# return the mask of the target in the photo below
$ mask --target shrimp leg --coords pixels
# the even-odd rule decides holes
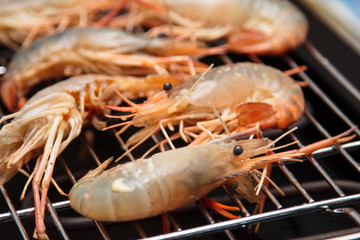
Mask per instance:
[[[55,163],[57,157],[62,151],[79,133],[79,129],[81,129],[82,122],[81,119],[81,115],[69,120],[71,130],[66,140],[63,141],[63,136],[66,129],[66,125],[63,121],[64,117],[61,115],[56,117],[53,125],[50,131],[49,139],[44,149],[44,153],[38,168],[36,170],[32,184],[34,196],[35,215],[36,225],[36,232],[37,236],[41,239],[47,239],[47,236],[45,232],[44,217],[48,191]],[[40,196],[39,185],[41,184],[41,198]]]
[[[124,8],[127,2],[127,0],[122,0],[124,1],[121,1],[113,8],[112,9],[109,13],[99,20],[92,25],[95,27],[102,27],[108,25],[109,22]]]
[[[36,171],[32,184],[34,196],[35,217],[36,227],[36,235],[41,239],[49,239],[45,232],[45,226],[43,220],[44,216],[42,212],[42,207],[41,200],[39,192],[39,188],[48,160],[50,153],[53,157],[52,153],[57,152],[58,149],[51,149],[55,147],[54,140],[57,143],[60,136],[60,141],[63,135],[63,131],[59,131],[56,140],[55,139],[58,129],[63,117],[58,115],[55,119],[50,132],[49,137],[44,149],[44,153],[42,157],[40,162],[39,167]]]
[[[113,18],[123,10],[126,5],[127,4],[132,1],[128,0],[121,0],[110,12],[101,19],[97,21],[94,25],[95,26],[100,27],[108,25]],[[136,2],[153,10],[160,14],[164,14],[166,12],[166,8],[146,0],[135,0]]]
[[[225,217],[231,219],[237,219],[240,217],[227,212],[227,210],[232,211],[239,211],[239,208],[237,207],[225,205],[222,204],[212,200],[206,197],[203,198],[199,200],[208,207],[212,209]]]

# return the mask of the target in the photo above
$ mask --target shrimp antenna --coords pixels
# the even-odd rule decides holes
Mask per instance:
[[[175,108],[182,102],[187,95],[191,93],[191,92],[195,87],[204,77],[214,65],[215,64],[211,64],[200,76],[191,87],[175,104],[168,109],[168,112],[169,114],[175,112]]]
[[[149,137],[157,132],[159,128],[157,126],[143,138],[137,143],[129,149],[126,150],[125,153],[124,153],[115,160],[115,163],[119,161],[124,157],[130,153],[137,147],[148,139]]]
[[[266,180],[269,181],[270,184],[283,196],[285,196],[285,194],[275,182],[271,180],[271,178],[267,176],[265,176]],[[259,176],[263,175],[262,174],[261,172],[256,169],[252,170],[252,171]]]
[[[213,144],[214,143],[228,142],[236,139],[249,136],[249,135],[257,133],[259,130],[259,128],[257,127],[254,127],[250,128],[240,132],[233,135],[228,136],[217,140],[210,141],[209,143]]]
[[[168,141],[169,140],[165,139],[163,140],[158,142],[144,153],[141,157],[140,159],[144,159],[146,157],[153,151],[157,148],[159,147]],[[174,135],[170,136],[170,140],[173,140],[179,138],[180,134],[180,133],[176,134],[172,134]]]
[[[162,119],[159,123],[159,126],[161,130],[169,145],[173,150],[176,149],[170,138],[165,129],[162,123],[163,122]]]
[[[281,146],[276,147],[269,149],[269,151],[273,151],[285,148],[292,145],[299,143],[299,141],[294,141],[287,144],[285,144]]]
[[[307,66],[303,65],[301,66],[300,66],[287,70],[283,71],[284,74],[288,76],[290,76],[303,72],[307,70]]]
[[[132,123],[132,121],[126,121],[128,122],[124,122],[116,124],[103,128],[102,131],[104,131],[118,127],[126,125],[125,126],[131,125]]]
[[[129,105],[137,109],[142,109],[141,107],[130,100],[122,94],[119,90],[115,89],[115,91],[117,94],[119,96]]]
[[[261,131],[260,133],[260,122],[257,122],[255,126],[256,129],[258,129],[258,131],[253,133],[249,136],[249,139],[253,139],[255,136],[255,134],[258,134],[260,138],[263,138],[263,135]]]
[[[24,113],[19,111],[11,114],[9,114],[4,116],[0,118],[0,124],[1,124],[6,121],[16,117]]]
[[[128,150],[128,148],[125,144],[125,143],[121,137],[120,135],[115,132],[115,136],[120,144],[124,150]],[[135,159],[133,155],[132,155],[130,151],[127,156],[128,156],[131,161],[135,161]],[[114,133],[114,130],[113,131]]]
[[[267,174],[268,169],[266,166],[264,169],[259,183],[254,190],[256,190],[255,196],[259,195],[260,192],[265,180],[265,178]],[[290,130],[289,130],[274,140],[272,144],[274,146],[276,142],[277,142],[294,131],[298,128],[296,127],[295,127]],[[272,156],[274,156],[273,154]]]
[[[114,115],[107,115],[109,114],[105,115],[108,119],[109,118],[120,119],[124,121],[126,121],[128,118],[133,117],[137,115],[137,113],[133,113],[133,114],[124,115],[120,116]]]
[[[119,135],[126,131],[128,128],[132,126],[132,121],[129,121],[129,124],[124,126],[119,130],[116,132],[116,135]]]
[[[277,142],[286,136],[298,129],[298,127],[295,127],[291,129],[286,132],[277,138],[273,141],[273,145],[275,145],[276,141]]]
[[[264,184],[265,178],[267,177],[268,169],[267,167],[264,167],[263,171],[261,175],[260,181],[256,187],[254,189],[255,192],[256,190],[255,195],[257,196],[259,195],[262,188]]]
[[[101,174],[109,165],[113,160],[113,157],[111,157],[109,158],[103,162],[96,168],[92,170],[89,171],[85,176],[91,177],[95,177]]]
[[[209,104],[212,109],[217,117],[221,123],[228,136],[232,135],[231,134],[228,128],[225,123],[222,119],[219,113],[216,109],[214,105],[213,105],[211,101],[209,101]]]
[[[23,200],[25,197],[25,195],[29,185],[31,182],[34,176],[35,172],[36,171],[32,171],[31,175],[29,175],[25,170],[20,173],[23,173],[25,175],[27,174],[28,179],[24,186],[22,193],[20,197],[20,200]],[[36,164],[34,169],[38,168],[39,162],[40,164],[41,154],[37,159]]]

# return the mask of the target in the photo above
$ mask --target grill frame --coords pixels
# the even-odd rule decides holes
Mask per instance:
[[[136,229],[137,235],[132,238],[165,239],[204,237],[222,232],[230,239],[237,239],[232,231],[245,225],[269,222],[275,222],[280,219],[309,214],[313,212],[321,212],[327,216],[338,215],[344,215],[354,222],[354,226],[360,227],[360,217],[357,206],[360,202],[360,193],[346,194],[323,165],[323,161],[317,160],[330,155],[341,157],[356,172],[355,177],[360,174],[359,158],[355,159],[352,152],[358,152],[360,148],[360,132],[358,127],[355,131],[357,135],[356,140],[341,146],[332,147],[316,152],[305,161],[311,164],[337,195],[324,200],[315,200],[303,185],[303,181],[296,178],[297,173],[290,170],[293,164],[276,163],[277,167],[293,184],[301,196],[302,201],[305,205],[300,204],[293,206],[283,206],[284,199],[278,199],[273,190],[265,190],[274,209],[260,214],[251,215],[243,201],[229,189],[224,190],[228,193],[230,199],[241,208],[242,218],[235,220],[228,220],[218,219],[200,203],[195,204],[202,214],[207,224],[184,229],[178,221],[172,212],[165,215],[171,225],[172,232],[167,234],[150,236],[145,229],[146,227],[144,221],[136,221],[130,224]],[[309,39],[303,46],[291,53],[275,60],[266,58],[261,59],[267,64],[276,66],[281,65],[283,70],[301,65],[305,62],[314,62],[309,67],[310,73],[304,72],[299,74],[296,78],[308,82],[308,90],[323,102],[332,112],[342,124],[337,130],[329,129],[324,125],[323,120],[319,121],[317,112],[312,112],[318,108],[307,109],[304,117],[322,136],[327,138],[334,134],[351,127],[356,122],[360,120],[360,112],[354,112],[354,116],[348,113],[354,111],[354,107],[342,107],[350,103],[360,103],[360,94],[358,90],[353,88],[354,82],[353,77],[346,77],[340,64],[341,71],[323,55],[321,50],[314,46],[320,41],[314,26],[320,26],[328,31],[307,9],[302,9],[307,15],[310,21],[310,27]],[[0,230],[5,223],[10,223],[16,226],[19,235],[24,239],[30,239],[33,226],[23,222],[28,218],[33,221],[34,209],[31,207],[20,207],[18,201],[14,200],[19,195],[14,195],[15,190],[11,189],[15,184],[15,180],[11,180],[10,184],[0,187],[3,199],[7,206],[5,211],[0,212]],[[57,234],[52,233],[51,237],[69,239],[71,230],[67,229],[61,222],[64,217],[59,217],[59,213],[70,211],[68,200],[50,202],[48,199],[47,210],[55,226],[54,230]],[[57,169],[66,174],[70,182],[74,183],[80,177],[75,177],[65,155],[69,154],[70,150],[58,157]],[[93,160],[93,164],[100,164],[98,149],[94,149],[86,139],[86,134],[82,134],[78,141],[81,146],[89,152]],[[317,66],[321,66],[321,71],[325,71],[336,83],[330,83],[336,86],[328,88],[317,78]],[[108,225],[94,221],[98,234],[96,238],[101,236],[105,239],[111,239],[114,234],[108,230]],[[220,59],[222,62],[242,60],[243,57],[228,55]],[[332,88],[336,88],[339,84],[341,86],[340,93],[345,98],[338,102],[335,94],[333,93]],[[300,141],[299,147],[307,144],[309,139],[299,140],[296,133],[290,135],[290,139]],[[356,231],[344,234],[350,237],[360,233],[360,229]],[[123,140],[113,135],[121,144]],[[346,49],[347,45],[341,44]],[[316,238],[321,239],[320,234]],[[0,116],[4,116],[1,111]],[[330,36],[336,37],[330,33]]]

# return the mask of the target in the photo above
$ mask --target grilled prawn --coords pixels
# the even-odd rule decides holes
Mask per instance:
[[[151,158],[133,161],[116,167],[101,173],[107,162],[98,168],[90,172],[75,184],[69,194],[70,204],[77,212],[87,217],[101,221],[127,221],[154,216],[198,200],[223,183],[222,179],[226,178],[232,175],[248,171],[267,161],[265,160],[259,161],[247,158],[266,152],[273,143],[267,139],[257,139],[253,140],[245,140],[232,143],[209,144],[197,145],[169,151],[153,155]],[[240,156],[233,154],[234,146],[241,146],[244,150]]]
[[[294,5],[286,0],[200,0],[196,1],[186,0],[179,1],[180,0],[124,0],[121,2],[129,2],[130,15],[125,22],[122,15],[118,20],[114,19],[112,24],[120,26],[127,25],[146,24],[154,27],[150,30],[150,34],[156,35],[162,33],[183,35],[209,41],[215,40],[226,37],[229,50],[239,53],[249,53],[265,55],[279,55],[295,48],[304,42],[307,34],[308,28],[307,20],[303,13]],[[221,14],[218,13],[221,8]]]
[[[3,126],[0,131],[0,185],[4,184],[17,173],[20,168],[30,160],[39,157],[37,166],[34,172],[33,184],[37,233],[39,237],[46,237],[43,219],[47,193],[56,157],[67,147],[72,140],[80,134],[83,124],[90,121],[98,129],[104,128],[104,123],[100,118],[109,111],[104,105],[109,104],[118,104],[121,100],[113,90],[117,89],[132,98],[146,96],[162,86],[162,78],[150,77],[146,79],[132,77],[96,75],[82,75],[57,83],[38,92],[26,103],[20,111],[1,118],[0,123],[12,118],[11,122]],[[40,182],[41,184],[41,200],[39,193]],[[170,78],[166,77],[166,81]]]
[[[101,221],[127,221],[151,217],[177,208],[193,202],[204,197],[210,192],[225,182],[229,178],[243,174],[271,162],[291,160],[295,157],[307,155],[320,148],[339,142],[348,141],[351,137],[340,138],[349,134],[354,128],[332,138],[320,141],[297,150],[292,150],[271,155],[259,155],[265,153],[273,146],[274,142],[266,138],[225,142],[226,138],[207,144],[195,145],[156,154],[147,159],[142,159],[119,165],[109,170],[103,172],[110,160],[106,161],[96,169],[91,171],[76,183],[71,190],[69,196],[71,207],[79,213],[89,218]],[[235,134],[231,139],[238,138]]]
[[[184,83],[176,86],[169,90],[160,92],[141,105],[128,107],[110,107],[111,109],[126,112],[134,112],[135,117],[130,121],[120,124],[131,124],[135,127],[145,127],[130,137],[126,144],[129,146],[143,141],[149,134],[163,129],[163,126],[185,124],[189,126],[197,125],[201,128],[206,125],[213,124],[215,120],[220,127],[221,125],[209,103],[211,103],[220,114],[225,123],[235,119],[241,127],[253,127],[258,122],[260,129],[280,129],[289,126],[294,123],[303,115],[305,103],[301,88],[294,80],[275,68],[255,63],[237,63],[213,68],[203,75],[199,75]],[[202,121],[209,121],[202,125],[198,123]]]
[[[28,47],[17,52],[9,65],[8,70],[2,80],[1,89],[1,96],[8,109],[14,111],[18,110],[26,101],[26,94],[32,86],[42,81],[60,77],[77,75],[83,73],[94,73],[116,75],[120,74],[125,75],[146,75],[150,73],[158,73],[163,75],[167,74],[170,66],[176,62],[180,64],[191,64],[191,59],[187,56],[178,56],[156,57],[152,54],[159,55],[184,54],[205,54],[213,51],[201,48],[196,44],[180,41],[174,42],[168,39],[150,38],[140,35],[129,34],[121,30],[108,28],[72,28],[60,33],[55,34],[44,37],[34,42]]]

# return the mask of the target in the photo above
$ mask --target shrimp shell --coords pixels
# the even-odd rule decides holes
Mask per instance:
[[[141,139],[148,128],[156,127],[160,122],[176,124],[180,120],[188,121],[190,125],[195,121],[217,119],[217,117],[209,106],[210,102],[224,118],[229,119],[239,118],[239,125],[243,127],[251,127],[258,122],[261,129],[271,128],[276,129],[287,127],[296,122],[303,114],[305,107],[305,103],[303,93],[300,86],[291,78],[275,68],[261,64],[251,63],[238,63],[220,66],[213,68],[199,80],[201,74],[184,83],[176,86],[171,90],[167,92],[163,91],[157,95],[168,96],[160,101],[152,101],[148,104],[144,104],[138,109],[122,107],[113,107],[114,110],[138,112],[131,122],[134,126],[146,128],[136,133],[129,139],[127,144],[131,145]]]
[[[153,155],[151,158],[138,160],[117,166],[98,175],[99,170],[105,166],[102,166],[88,173],[74,185],[69,194],[70,204],[74,210],[86,217],[101,221],[129,221],[154,216],[174,209],[198,200],[223,183],[225,178],[237,174],[248,171],[257,166],[261,161],[252,160],[248,157],[264,153],[272,145],[272,141],[268,139],[255,139],[253,140],[243,140],[231,143],[209,144],[197,145],[164,152]],[[234,145],[241,145],[245,151],[238,157],[233,154]]]

